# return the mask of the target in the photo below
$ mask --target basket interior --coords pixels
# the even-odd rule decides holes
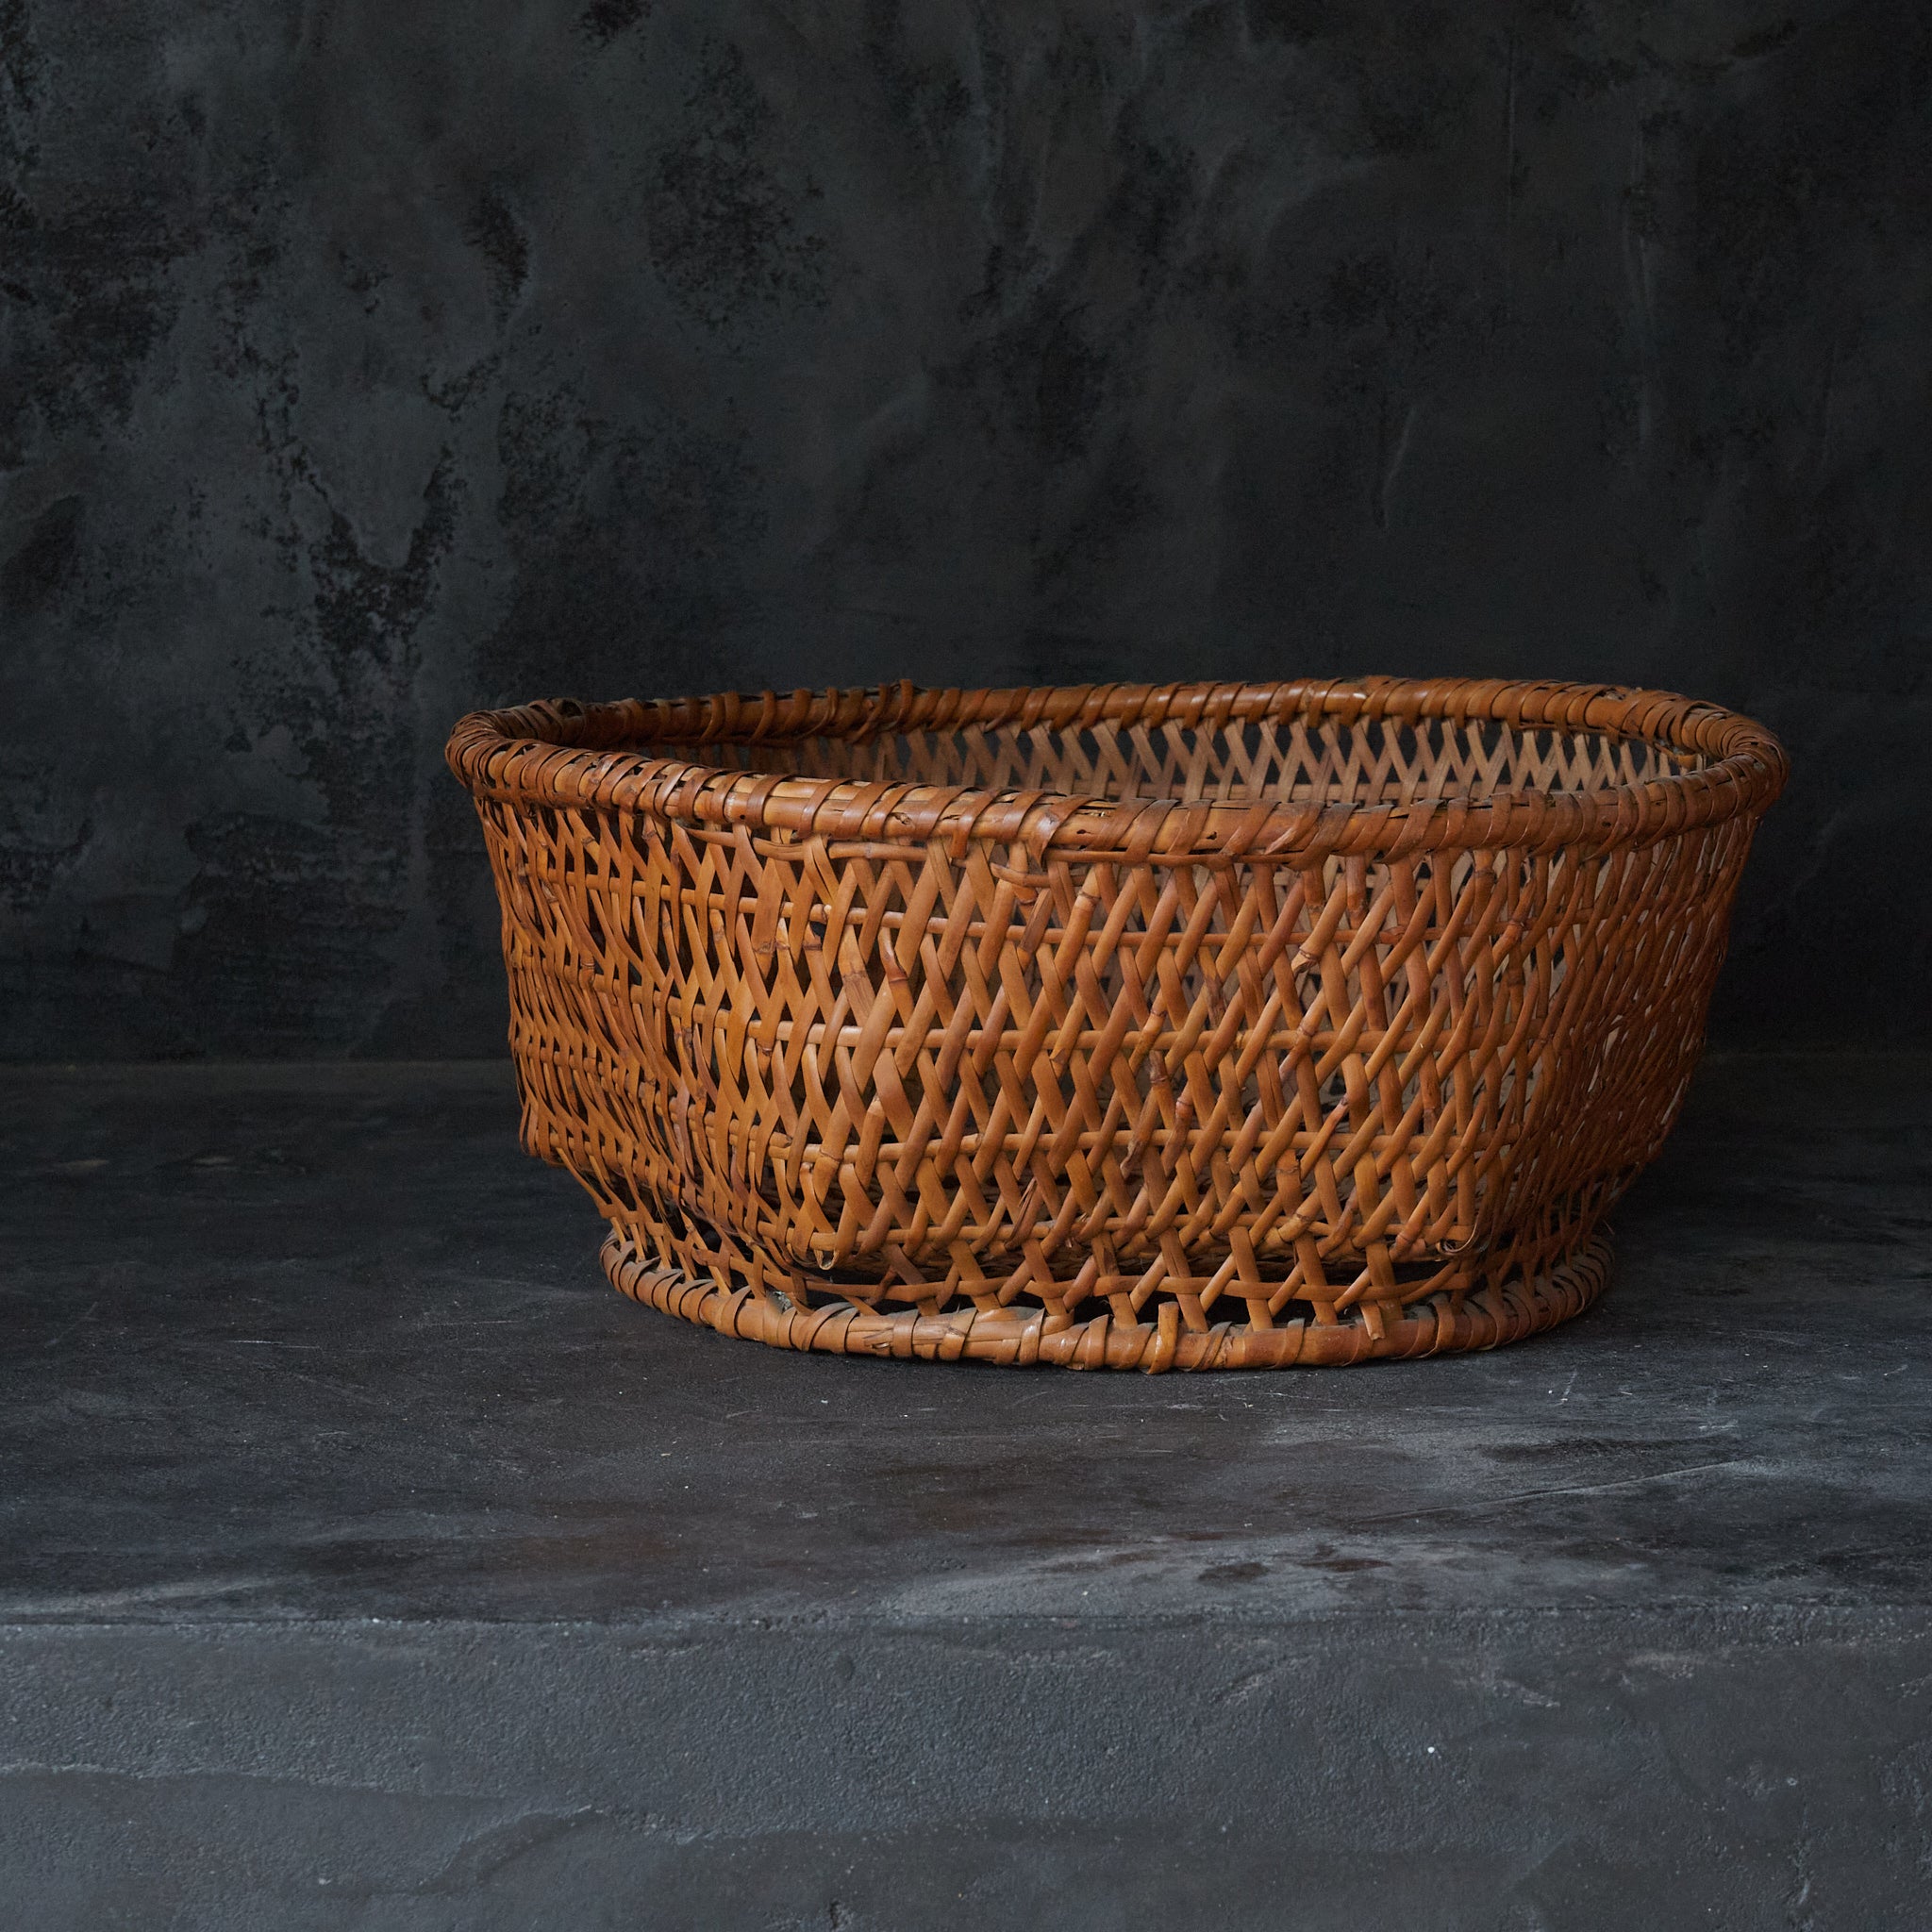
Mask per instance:
[[[829,779],[1058,793],[1112,801],[1164,798],[1246,803],[1387,803],[1447,797],[1478,801],[1525,793],[1599,792],[1704,768],[1708,761],[1699,753],[1602,732],[1524,728],[1494,721],[1290,719],[1232,722],[1221,727],[1103,721],[1078,729],[1008,726],[851,737],[818,736],[751,742],[656,743],[639,748],[702,765]]]

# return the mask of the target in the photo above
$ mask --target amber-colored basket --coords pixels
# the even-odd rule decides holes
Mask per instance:
[[[1777,741],[1745,717],[1664,693],[1561,684],[1366,680],[965,691],[913,688],[608,704],[545,703],[461,720],[448,758],[478,804],[501,899],[525,1147],[576,1174],[612,1225],[603,1262],[623,1292],[690,1320],[775,1345],[886,1357],[1152,1370],[1331,1364],[1496,1345],[1577,1314],[1606,1282],[1605,1212],[1660,1146],[1690,1080],[1747,844],[1787,770]]]

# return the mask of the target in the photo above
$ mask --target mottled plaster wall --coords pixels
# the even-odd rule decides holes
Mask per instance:
[[[1859,1038],[1928,1023],[1928,629],[1932,629],[1932,21],[1916,0],[1582,0],[1423,8],[1354,0],[1181,6],[688,0],[0,1],[0,1055],[38,1057],[499,1052],[503,1012],[492,907],[470,809],[439,763],[449,721],[482,702],[896,678],[969,683],[1391,669],[1659,682],[1749,708],[1788,736],[1798,776],[1759,846],[1717,1024],[1727,1040]]]

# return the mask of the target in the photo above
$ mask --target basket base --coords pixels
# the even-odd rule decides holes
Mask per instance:
[[[744,1286],[733,1291],[658,1266],[623,1232],[614,1229],[600,1254],[606,1274],[628,1297],[725,1335],[779,1347],[892,1358],[1158,1371],[1348,1365],[1370,1360],[1491,1348],[1525,1338],[1578,1315],[1597,1298],[1607,1280],[1611,1251],[1607,1238],[1595,1237],[1546,1274],[1464,1295],[1457,1307],[1445,1292],[1408,1306],[1399,1320],[1374,1324],[1358,1316],[1330,1324],[1297,1321],[1268,1329],[1224,1322],[1200,1332],[1181,1326],[1177,1304],[1165,1302],[1158,1321],[1127,1325],[1106,1312],[1051,1328],[1042,1308],[883,1313],[844,1305],[809,1310],[782,1307]]]

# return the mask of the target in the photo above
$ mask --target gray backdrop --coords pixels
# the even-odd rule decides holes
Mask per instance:
[[[1927,1033],[1927,537],[1932,534],[1932,25],[1920,0],[1585,0],[1424,8],[1366,0],[1168,6],[696,0],[0,1],[0,1053],[15,1057],[497,1053],[504,1021],[494,917],[475,824],[439,754],[460,710],[509,699],[878,680],[1009,682],[1366,671],[1549,675],[1663,684],[1749,708],[1788,738],[1797,777],[1758,846],[1716,1024],[1734,1042]]]

